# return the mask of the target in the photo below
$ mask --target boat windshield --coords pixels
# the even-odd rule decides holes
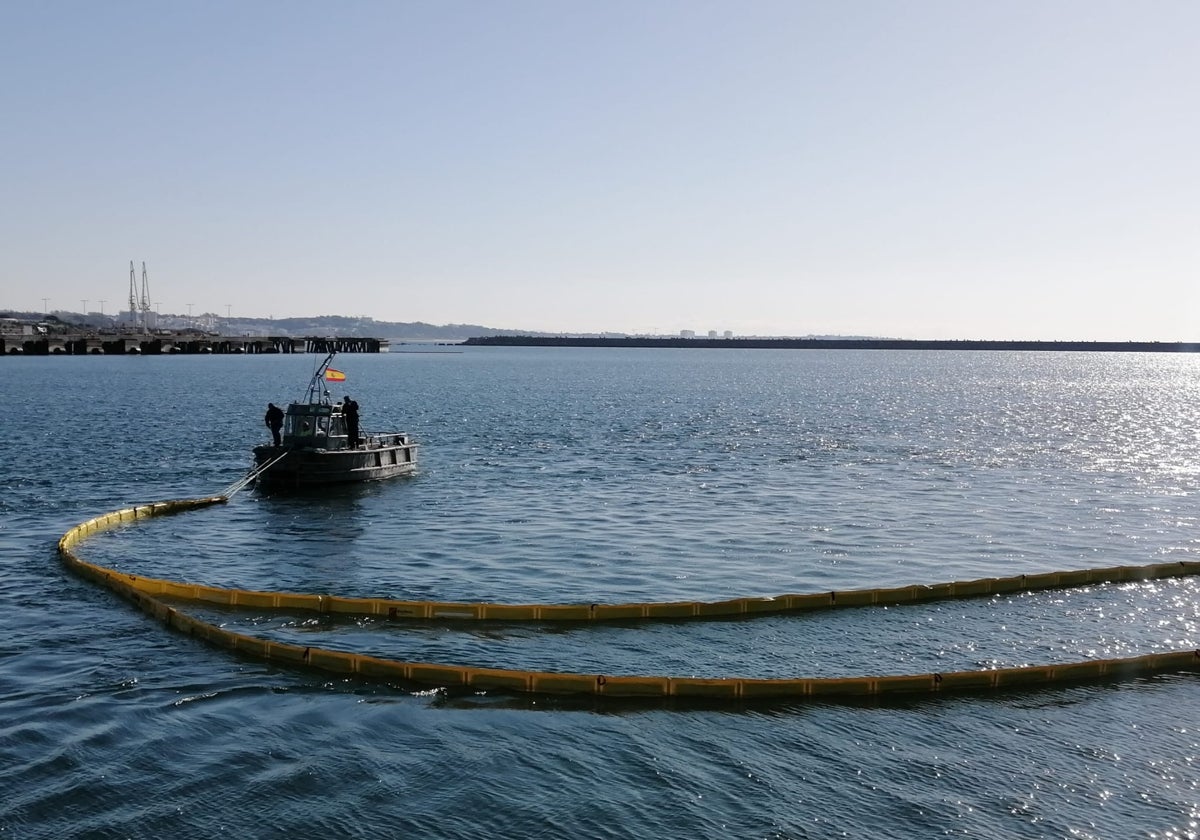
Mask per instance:
[[[332,406],[322,404],[292,403],[286,412],[283,432],[286,444],[324,446],[331,430]]]

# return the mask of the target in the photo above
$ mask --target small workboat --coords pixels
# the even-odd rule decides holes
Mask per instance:
[[[254,447],[255,467],[251,474],[261,489],[306,488],[383,479],[411,473],[416,469],[416,445],[405,432],[397,432],[358,434],[357,442],[349,439],[350,426],[345,404],[332,402],[325,381],[342,381],[345,375],[328,367],[336,352],[331,352],[313,375],[304,400],[290,403],[284,412],[281,445],[265,444]]]

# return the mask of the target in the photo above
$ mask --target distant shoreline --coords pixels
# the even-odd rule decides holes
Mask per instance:
[[[1200,342],[953,340],[838,338],[688,338],[674,336],[608,337],[520,335],[477,336],[458,341],[433,341],[442,350],[428,350],[426,343],[391,339],[348,337],[288,337],[195,335],[162,331],[155,334],[0,336],[0,355],[124,355],[325,353],[333,349],[340,353],[380,353],[461,352],[464,347],[548,347],[701,349],[916,350],[949,351],[1013,351],[1133,353],[1200,353]]]
[[[1150,352],[1189,353],[1200,352],[1200,342],[1151,342],[952,340],[854,339],[780,338],[693,338],[671,337],[600,337],[594,338],[523,336],[471,337],[462,343],[466,346],[594,347],[717,349],[823,349],[854,350],[1064,351],[1083,352]]]

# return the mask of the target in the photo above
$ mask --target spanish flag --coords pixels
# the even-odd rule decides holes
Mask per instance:
[[[325,372],[325,380],[329,382],[340,382],[345,381],[346,377],[345,373],[335,369],[327,368]]]

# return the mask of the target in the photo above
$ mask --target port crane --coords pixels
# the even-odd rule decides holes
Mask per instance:
[[[145,261],[142,262],[142,274],[140,292],[140,296],[136,280],[135,265],[131,260],[130,268],[129,304],[130,314],[134,327],[140,326],[144,331],[148,330],[150,320],[149,315],[151,305],[148,287],[148,276]]]

